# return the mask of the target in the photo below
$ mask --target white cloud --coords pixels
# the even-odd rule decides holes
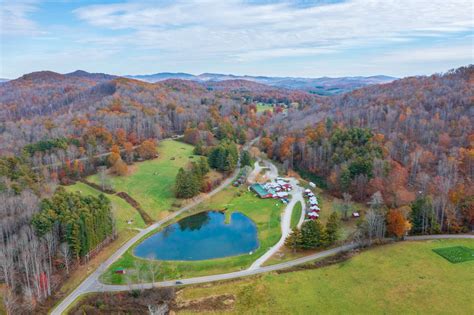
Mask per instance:
[[[462,45],[443,47],[429,47],[415,48],[408,50],[403,50],[384,54],[376,59],[375,61],[382,62],[407,63],[433,62],[456,61],[467,62],[474,63],[474,48],[472,44],[462,44]]]
[[[132,2],[122,4],[96,5],[79,8],[75,12],[79,19],[97,27],[115,30],[132,30],[132,35],[118,37],[115,45],[132,45],[143,48],[155,49],[164,54],[187,54],[191,53],[204,59],[218,58],[240,60],[288,56],[310,56],[343,50],[349,48],[409,41],[414,38],[428,36],[444,36],[452,33],[472,30],[474,26],[472,15],[473,5],[471,1],[451,0],[428,0],[406,1],[384,0],[360,0],[306,7],[298,7],[289,3],[267,4],[254,4],[233,0],[189,0],[161,5],[151,2],[142,3]]]
[[[0,2],[0,34],[3,36],[10,35],[14,36],[21,35],[33,35],[39,33],[37,25],[30,19],[30,15],[38,9],[36,8],[37,0],[5,0]]]

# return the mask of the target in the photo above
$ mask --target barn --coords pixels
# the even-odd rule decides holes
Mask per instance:
[[[272,198],[273,194],[266,189],[260,184],[256,183],[257,184],[253,184],[249,187],[261,198],[264,199],[268,198]]]

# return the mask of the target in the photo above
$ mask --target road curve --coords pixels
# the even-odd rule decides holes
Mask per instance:
[[[304,200],[302,194],[303,188],[298,185],[298,181],[292,178],[290,181],[293,187],[293,189],[291,193],[292,197],[281,216],[281,236],[278,242],[256,260],[252,264],[248,269],[253,270],[259,268],[266,261],[278,251],[284,244],[286,239],[291,232],[291,221],[292,213],[297,202],[304,204]]]
[[[62,314],[67,308],[70,305],[82,294],[90,292],[94,292],[94,288],[99,287],[102,285],[99,280],[100,275],[111,265],[117,260],[132,246],[143,237],[181,214],[189,210],[205,200],[218,193],[231,184],[235,177],[240,171],[240,160],[238,166],[231,176],[230,176],[225,180],[216,188],[205,195],[200,196],[195,199],[189,204],[174,212],[165,218],[153,224],[142,230],[123,245],[115,252],[92,273],[72,292],[59,303],[51,312],[51,314]],[[260,138],[255,138],[242,148],[247,149],[256,142]]]

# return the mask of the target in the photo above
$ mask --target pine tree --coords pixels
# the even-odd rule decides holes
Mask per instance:
[[[307,249],[314,249],[324,245],[325,233],[324,228],[318,220],[312,221],[305,221],[301,227],[302,241],[302,248]]]
[[[250,155],[248,151],[244,150],[241,154],[241,166],[243,167],[247,166],[251,166],[252,163]]]
[[[205,157],[201,157],[199,161],[199,166],[202,175],[206,175],[209,171],[209,165],[207,159]]]
[[[185,186],[186,176],[185,172],[183,168],[180,168],[176,177],[175,184],[175,193],[176,197],[181,198],[185,195]]]
[[[297,228],[295,227],[292,231],[290,235],[286,238],[285,243],[286,246],[291,249],[295,252],[297,249],[301,248],[302,244],[302,236],[301,231]]]
[[[339,237],[340,231],[340,219],[337,213],[338,212],[333,212],[328,219],[326,225],[327,241],[327,245],[330,245],[337,241]]]

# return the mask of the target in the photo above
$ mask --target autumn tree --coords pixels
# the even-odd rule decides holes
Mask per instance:
[[[406,219],[404,214],[398,209],[391,209],[387,214],[387,232],[392,235],[396,236],[398,238],[402,238],[411,228],[411,223]]]
[[[128,167],[126,163],[120,158],[115,161],[116,162],[112,165],[111,169],[113,173],[119,176],[123,176],[127,175],[128,171]]]
[[[138,146],[137,151],[138,154],[140,158],[145,159],[149,159],[153,158],[157,156],[156,144],[155,141],[151,140],[144,140],[141,145]]]

